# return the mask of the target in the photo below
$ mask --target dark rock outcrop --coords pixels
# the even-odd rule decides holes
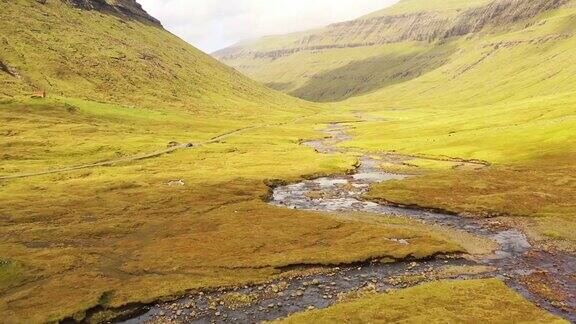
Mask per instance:
[[[0,72],[3,72],[9,74],[11,76],[15,77],[17,76],[15,72],[7,66],[4,62],[0,61]]]
[[[503,26],[515,23],[522,20],[535,17],[547,11],[559,8],[568,1],[565,0],[496,0],[484,6],[468,10],[462,15],[458,16],[455,22],[451,24],[450,28],[441,35],[445,38],[464,35],[477,32],[488,26]]]
[[[116,15],[125,19],[130,19],[139,21],[162,27],[160,21],[148,14],[136,0],[59,0],[61,1],[75,7],[86,10],[96,10]],[[48,0],[37,0],[41,3],[44,3]]]

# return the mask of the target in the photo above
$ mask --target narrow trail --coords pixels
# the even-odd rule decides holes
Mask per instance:
[[[24,178],[61,173],[85,169],[100,167],[106,167],[138,161],[157,157],[168,154],[183,149],[195,148],[219,141],[247,130],[257,128],[257,126],[249,126],[215,136],[205,141],[193,143],[188,143],[172,146],[162,150],[153,151],[151,152],[141,153],[128,157],[105,161],[87,164],[72,166],[58,169],[33,172],[4,176],[0,176],[0,180],[6,180]]]
[[[281,318],[303,310],[324,308],[337,303],[339,295],[368,288],[374,291],[380,292],[412,286],[423,282],[444,279],[498,278],[531,301],[555,314],[575,323],[576,295],[576,284],[570,275],[576,267],[576,256],[569,254],[554,254],[537,249],[531,245],[524,234],[516,229],[495,227],[485,220],[476,219],[368,202],[362,199],[372,184],[392,180],[400,180],[409,176],[384,172],[378,166],[382,160],[373,155],[365,155],[360,158],[361,164],[354,174],[325,177],[274,188],[270,204],[286,208],[336,213],[363,212],[416,219],[426,224],[459,230],[496,242],[499,247],[491,255],[455,256],[439,256],[426,260],[406,260],[389,264],[373,261],[330,267],[308,267],[316,270],[310,274],[276,280],[265,284],[206,292],[195,292],[178,301],[147,306],[141,309],[141,314],[122,323],[164,322],[172,320],[190,323],[236,322],[253,323]],[[558,289],[555,293],[570,296],[565,304],[559,305],[531,292],[525,284],[525,278],[536,273],[546,273],[556,280]],[[339,152],[336,144],[350,139],[344,125],[334,124],[326,131],[330,138],[303,143],[324,154],[333,154]],[[440,278],[432,274],[446,266],[480,266],[490,269],[483,273],[467,274],[455,274]],[[258,297],[239,307],[227,305],[225,298],[231,293]],[[417,282],[404,282],[396,278],[413,275],[424,278]],[[399,239],[397,244],[411,244],[409,239]]]
[[[209,144],[218,142],[222,140],[236,135],[246,131],[261,128],[286,125],[287,124],[294,123],[300,120],[312,117],[319,114],[315,113],[314,114],[298,117],[291,121],[273,124],[256,125],[240,128],[214,136],[204,141],[180,144],[163,149],[150,152],[141,153],[127,157],[105,161],[66,167],[57,169],[23,173],[11,175],[0,176],[0,180],[11,180],[46,175],[62,173],[99,167],[108,167],[116,165],[129,163],[137,161],[159,157],[179,150],[188,149],[192,149],[204,146]]]

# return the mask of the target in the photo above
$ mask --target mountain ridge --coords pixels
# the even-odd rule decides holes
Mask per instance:
[[[117,15],[121,17],[132,19],[153,24],[159,27],[162,27],[160,21],[148,14],[136,0],[59,0],[61,1],[75,7],[86,10],[93,10],[100,11]],[[45,4],[49,1],[59,1],[57,0],[37,0],[40,4]]]
[[[337,69],[344,66],[368,59],[381,61],[376,69],[383,69],[386,64],[392,69],[397,60],[403,61],[409,60],[412,54],[405,58],[406,52],[421,53],[437,51],[445,44],[476,35],[530,28],[534,18],[562,7],[571,2],[567,0],[507,0],[475,1],[472,6],[455,9],[456,2],[452,1],[450,6],[427,10],[403,10],[407,5],[423,4],[423,1],[405,0],[387,9],[349,21],[329,25],[324,28],[286,35],[270,36],[256,40],[246,41],[213,53],[214,57],[273,88],[307,100],[318,101],[336,101],[365,92],[358,89],[362,87],[363,79],[372,78],[369,70],[361,71],[348,68],[340,74]],[[317,78],[329,73],[342,84],[334,89],[310,89]],[[382,86],[390,82],[401,82],[404,77],[402,72],[395,72]],[[295,60],[310,61],[311,66],[297,66]],[[394,54],[394,46],[401,46],[406,49]],[[444,58],[437,57],[431,66],[437,66]],[[353,80],[346,76],[357,71]],[[393,55],[392,60],[385,60],[385,55]],[[368,91],[379,88],[375,85],[369,86]],[[313,58],[319,59],[318,53],[322,56],[322,62]]]

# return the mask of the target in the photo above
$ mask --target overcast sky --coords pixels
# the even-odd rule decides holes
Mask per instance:
[[[184,39],[193,45],[209,53],[233,44],[241,40],[274,34],[281,34],[323,26],[332,23],[352,19],[386,7],[397,0],[139,0],[143,7],[152,15],[161,20],[165,28]]]

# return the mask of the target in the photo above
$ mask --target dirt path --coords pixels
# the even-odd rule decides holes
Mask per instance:
[[[308,118],[318,114],[313,114],[311,115],[299,117],[291,121],[280,123],[255,126],[248,126],[214,136],[207,140],[199,142],[194,142],[176,145],[168,148],[150,152],[146,152],[127,157],[111,160],[67,167],[51,170],[47,170],[10,175],[4,176],[0,176],[0,180],[6,180],[26,178],[45,175],[62,173],[85,169],[100,167],[108,167],[116,165],[129,163],[162,156],[179,150],[196,148],[220,141],[227,138],[234,136],[246,131],[261,128],[276,126],[280,126],[296,122],[300,120]]]
[[[18,179],[44,175],[61,173],[85,169],[100,167],[107,167],[122,164],[158,157],[164,155],[183,149],[194,148],[216,142],[244,131],[256,128],[256,126],[250,126],[218,135],[202,142],[181,144],[166,148],[166,149],[143,153],[141,153],[131,156],[112,160],[80,165],[72,166],[58,169],[33,172],[4,176],[0,176],[0,180]]]
[[[142,314],[128,320],[123,323],[164,322],[171,320],[193,323],[226,322],[238,322],[249,323],[277,319],[297,312],[315,308],[325,308],[338,302],[339,297],[359,291],[385,292],[389,289],[404,288],[428,281],[453,278],[464,279],[497,277],[530,300],[553,313],[575,322],[576,301],[570,297],[576,295],[576,284],[570,276],[576,266],[576,256],[565,254],[553,254],[533,248],[523,233],[515,229],[494,226],[487,221],[380,204],[364,201],[362,197],[373,183],[408,177],[404,175],[387,173],[378,168],[379,160],[373,155],[361,157],[361,165],[354,174],[320,178],[274,188],[271,204],[287,208],[328,212],[344,212],[357,211],[416,219],[433,226],[455,229],[496,242],[498,247],[493,254],[463,257],[459,256],[441,256],[428,260],[409,260],[386,264],[375,260],[356,264],[337,267],[318,267],[298,268],[308,273],[263,284],[209,292],[195,292],[176,302],[164,303],[143,307]],[[552,301],[531,292],[529,277],[543,274],[553,278],[557,284],[556,294],[568,296],[565,302]],[[331,138],[304,143],[325,154],[332,154],[340,151],[335,145],[350,138],[342,125],[332,125],[327,131]],[[446,266],[466,267],[475,271],[446,274],[442,274]],[[397,241],[401,244],[410,244],[410,239]],[[405,278],[417,278],[412,281]]]

